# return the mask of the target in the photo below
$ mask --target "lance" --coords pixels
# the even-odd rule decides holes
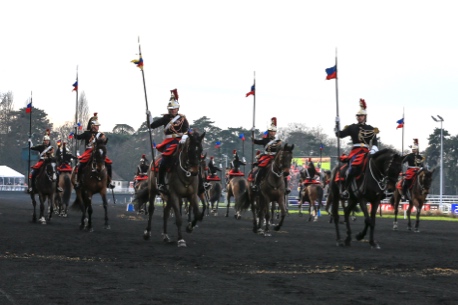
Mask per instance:
[[[255,70],[254,72],[254,77],[253,86],[251,91],[253,95],[253,120],[251,134],[252,142],[254,141],[255,122],[256,104],[256,89],[255,74]],[[254,166],[254,143],[252,143],[251,167],[252,170]]]
[[[29,179],[31,163],[31,154],[32,136],[32,109],[33,105],[32,103],[33,101],[32,96],[32,92],[31,90],[30,105],[30,109],[25,111],[29,111],[29,130],[28,149],[28,162],[27,179]],[[28,187],[30,187],[31,180],[29,184],[28,182]]]
[[[147,112],[149,109],[148,104],[146,87],[144,71],[143,66],[143,61],[140,42],[140,38],[138,36],[139,54],[139,59],[137,65],[140,68],[142,75],[144,92],[146,108]],[[155,157],[153,145],[152,133],[151,126],[150,118],[147,114],[147,122],[149,133],[150,144],[151,150],[153,169],[154,171],[155,169]]]
[[[336,47],[335,54],[335,71],[336,75],[335,78],[336,106],[336,116],[335,127],[336,133],[340,132],[340,123],[339,108],[338,89],[338,72],[337,53],[337,49]],[[337,162],[339,162],[340,152],[340,139],[337,135]]]
[[[77,65],[76,74],[76,81],[73,85],[74,87],[73,91],[76,91],[75,113],[74,135],[76,135],[73,137],[72,138],[72,145],[74,145],[74,151],[75,151],[74,155],[77,156],[78,146],[77,148],[78,143],[79,142],[75,140],[78,128],[77,124],[78,122],[78,67]]]

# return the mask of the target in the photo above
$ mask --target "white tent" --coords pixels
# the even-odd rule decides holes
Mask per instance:
[[[25,180],[25,176],[22,174],[9,167],[4,165],[0,165],[0,186],[5,185],[23,185]]]

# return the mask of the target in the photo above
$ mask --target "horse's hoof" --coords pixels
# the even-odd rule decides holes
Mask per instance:
[[[110,225],[106,225],[105,228],[106,230],[110,230],[111,228],[111,226]]]
[[[93,231],[94,233],[94,229],[92,227],[90,228],[89,228],[88,232],[92,233]]]
[[[339,247],[344,247],[345,245],[343,241],[342,240],[338,240],[337,242],[336,240],[336,246]]]
[[[260,235],[264,234],[264,230],[262,229],[258,229],[256,233]]]
[[[361,233],[358,233],[355,237],[357,241],[361,241],[364,237]]]
[[[407,227],[408,232],[409,231],[412,231],[412,228],[411,227]]]
[[[393,231],[398,231],[398,227],[397,226],[393,226]]]
[[[68,213],[67,215],[66,213],[62,215],[65,219],[66,218],[68,217]]]
[[[151,232],[148,232],[146,229],[143,234],[143,239],[145,240],[149,240],[151,236]]]
[[[378,243],[375,243],[371,244],[371,249],[373,249],[380,250],[381,248],[379,244]]]
[[[180,247],[187,247],[186,243],[184,239],[179,240],[177,243],[179,248]]]
[[[171,241],[168,235],[166,234],[162,234],[163,242],[167,243],[171,243],[169,242]],[[148,234],[151,235],[151,233]]]
[[[417,228],[415,228],[414,231],[414,233],[420,233],[420,230]]]
[[[281,226],[278,225],[274,226],[274,230],[277,231],[281,230],[280,229],[280,227]]]
[[[225,217],[229,217],[229,214],[227,213],[226,212]]]
[[[351,239],[346,239],[345,242],[345,246],[351,246]]]
[[[188,233],[192,233],[193,229],[192,225],[190,222],[186,227],[186,232]]]
[[[272,236],[270,232],[268,231],[267,230],[264,234],[264,237],[271,237]]]
[[[237,215],[236,219],[239,220],[242,218],[241,215]]]

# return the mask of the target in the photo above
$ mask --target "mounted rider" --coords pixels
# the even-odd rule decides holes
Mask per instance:
[[[145,154],[142,154],[141,158],[138,165],[137,166],[136,173],[134,177],[134,188],[136,188],[140,181],[143,181],[148,179],[148,175],[147,173],[149,168],[149,164],[148,159],[147,159]]]
[[[163,114],[161,118],[159,118],[154,121],[150,111],[146,109],[146,114],[149,116],[150,128],[154,129],[163,126],[164,128],[165,139],[161,143],[156,146],[157,150],[162,153],[162,156],[158,172],[158,191],[167,195],[168,192],[165,181],[166,171],[172,165],[173,161],[172,157],[177,148],[180,143],[184,144],[188,136],[190,126],[185,116],[185,115],[178,113],[180,105],[178,102],[179,95],[178,97],[177,89],[170,90],[171,96],[167,106],[168,114]],[[199,180],[199,184],[204,183]],[[203,187],[201,184],[199,188]]]
[[[240,160],[238,153],[236,149],[234,149],[233,152],[233,159],[230,164],[231,171],[230,169],[229,173],[229,177],[232,178],[231,176],[244,176],[244,173],[240,171],[240,166],[245,165],[246,165],[246,161],[244,157]]]
[[[341,167],[341,169],[336,176],[335,181],[339,183],[341,199],[348,199],[349,197],[348,187],[349,187],[353,177],[357,177],[361,172],[364,160],[367,153],[373,154],[378,151],[378,144],[377,135],[379,132],[378,128],[366,124],[367,117],[366,104],[365,99],[360,99],[360,109],[356,114],[356,118],[358,122],[344,127],[344,130],[339,130],[337,125],[335,129],[335,133],[338,138],[343,138],[350,136],[352,140],[353,146],[348,156],[343,157],[344,155],[340,158],[342,162],[346,162],[347,164]]]
[[[218,177],[217,172],[222,170],[216,166],[215,167],[214,158],[215,157],[211,156],[209,162],[208,161],[209,176],[210,178],[214,178]]]
[[[408,197],[408,191],[412,184],[412,182],[417,173],[424,165],[425,158],[419,154],[419,146],[418,139],[414,137],[413,141],[413,145],[411,146],[412,152],[406,155],[403,159],[402,164],[406,164],[406,169],[403,173],[402,192],[401,197],[402,195],[402,200],[406,200],[406,197]]]
[[[85,140],[85,145],[86,149],[82,155],[78,157],[79,163],[76,174],[76,180],[75,189],[77,189],[81,186],[79,184],[80,182],[81,174],[88,161],[90,160],[94,146],[96,140],[100,138],[105,136],[103,132],[99,132],[99,128],[100,124],[98,121],[98,114],[99,113],[95,112],[93,117],[90,118],[87,125],[87,130],[80,134],[76,134],[75,137],[78,140]],[[116,186],[112,182],[112,161],[107,156],[105,159],[105,165],[107,172],[107,187],[112,189]],[[107,138],[105,144],[108,140]]]
[[[277,135],[277,117],[271,118],[271,123],[268,129],[268,134],[261,139],[252,139],[252,144],[263,145],[265,150],[265,151],[259,155],[259,159],[257,161],[257,170],[254,184],[252,186],[252,192],[258,192],[259,188],[259,184],[262,179],[267,171],[267,167],[275,157],[276,153],[281,149],[281,141]],[[287,179],[285,176],[285,185],[287,194],[291,191],[288,187]]]
[[[58,168],[56,168],[60,171],[64,171],[67,170],[71,171],[71,161],[72,159],[77,160],[77,157],[72,154],[70,150],[66,147],[67,142],[59,139],[56,143],[57,143],[56,157]]]
[[[32,169],[30,176],[31,185],[29,186],[28,191],[30,193],[35,189],[36,183],[36,177],[41,167],[47,159],[54,158],[54,147],[50,145],[50,129],[46,129],[42,144],[34,146],[32,146],[32,142],[30,138],[29,141],[31,146],[31,150],[39,152],[40,157],[37,163],[31,167]],[[58,192],[63,192],[62,188],[57,186],[56,188]]]

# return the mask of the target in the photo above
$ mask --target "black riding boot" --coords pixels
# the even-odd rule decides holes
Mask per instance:
[[[352,176],[350,172],[348,172],[346,176],[344,181],[340,181],[340,195],[341,199],[346,200],[350,198],[349,188],[351,183]]]
[[[254,192],[258,192],[259,190],[259,186],[260,182],[264,176],[265,168],[261,167],[262,168],[259,168],[257,173],[256,175],[255,182],[252,188],[253,193]]]
[[[405,200],[408,199],[408,192],[410,185],[409,181],[405,179],[404,178],[402,185],[402,193],[401,197],[403,201],[407,201]]]
[[[86,164],[87,163],[82,163],[81,161],[78,165],[78,169],[77,170],[75,180],[76,180],[75,187],[74,185],[75,190],[79,189],[80,185],[80,178],[82,174],[82,170],[83,171]]]
[[[111,189],[115,188],[115,186],[113,182],[112,181],[112,165],[107,163],[105,163],[105,164],[107,171],[107,187]]]
[[[32,169],[31,174],[30,185],[28,191],[30,193],[34,190],[36,185],[35,183],[35,179],[38,171],[34,169]]]
[[[161,162],[159,166],[158,177],[158,191],[162,193],[167,194],[168,192],[165,182],[165,178],[167,167],[167,160],[163,156]]]

